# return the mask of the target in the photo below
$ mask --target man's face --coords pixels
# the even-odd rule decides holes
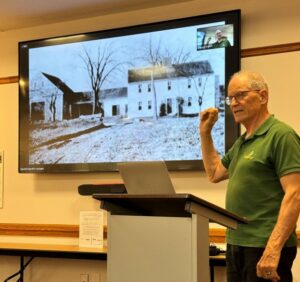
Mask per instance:
[[[241,123],[245,125],[255,122],[257,116],[259,115],[262,108],[261,97],[258,90],[251,90],[248,86],[248,79],[245,77],[237,77],[232,79],[228,87],[228,96],[231,100],[230,108],[233,114],[234,118],[236,122]]]
[[[216,32],[216,37],[218,40],[222,38],[222,32]]]

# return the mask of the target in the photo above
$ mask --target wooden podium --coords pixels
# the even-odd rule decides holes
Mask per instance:
[[[94,194],[93,198],[101,201],[101,208],[108,211],[108,245],[107,268],[108,282],[206,282],[210,281],[209,268],[209,222],[216,222],[224,226],[236,229],[239,223],[247,223],[244,219],[208,202],[189,194],[159,195],[132,195],[128,194],[112,195]]]

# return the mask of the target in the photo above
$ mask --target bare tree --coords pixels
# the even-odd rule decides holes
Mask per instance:
[[[51,96],[49,104],[49,109],[52,114],[52,121],[55,122],[56,120],[56,105],[57,93],[53,93],[52,95],[51,93]]]
[[[91,85],[94,93],[93,110],[93,114],[100,113],[103,115],[103,111],[100,92],[102,86],[104,82],[108,81],[110,77],[114,75],[116,72],[121,71],[121,67],[124,63],[119,61],[115,58],[116,52],[112,46],[108,45],[102,46],[101,44],[98,46],[97,53],[95,56],[84,47],[83,50],[83,54],[79,56],[81,57],[85,65],[86,70],[87,70]]]
[[[148,43],[142,52],[142,55],[138,57],[149,64],[149,65],[158,67],[162,67],[175,64],[182,64],[187,62],[191,60],[191,53],[190,51],[186,51],[184,50],[184,46],[179,47],[172,52],[170,49],[164,47],[161,39],[159,39],[157,43],[153,43],[152,37],[149,37]]]

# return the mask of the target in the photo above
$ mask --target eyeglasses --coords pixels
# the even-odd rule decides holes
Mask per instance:
[[[249,92],[257,92],[261,90],[246,90],[244,91],[240,91],[236,93],[237,94],[231,96],[227,96],[225,99],[225,102],[229,107],[232,103],[233,98],[234,98],[236,102],[240,102],[247,96]]]

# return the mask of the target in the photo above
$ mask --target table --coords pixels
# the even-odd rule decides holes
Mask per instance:
[[[89,248],[81,247],[74,245],[67,245],[45,244],[23,243],[0,243],[0,255],[13,256],[20,256],[20,270],[13,275],[4,280],[7,281],[19,275],[19,281],[22,282],[24,281],[24,272],[27,265],[31,262],[34,257],[60,258],[75,259],[104,260],[107,260],[107,248]],[[214,282],[214,267],[219,266],[226,267],[225,254],[221,254],[216,256],[209,256],[210,274],[211,282]],[[25,262],[25,257],[29,257],[29,261]]]
[[[20,256],[20,270],[15,273],[6,279],[5,281],[8,281],[13,278],[19,275],[19,280],[17,281],[24,282],[24,272],[27,265],[31,262],[34,257],[60,258],[77,259],[102,260],[107,260],[107,248],[90,248],[80,247],[76,245],[62,245],[46,244],[12,243],[0,243],[0,255],[15,256]],[[25,257],[29,257],[28,261],[25,262]]]

